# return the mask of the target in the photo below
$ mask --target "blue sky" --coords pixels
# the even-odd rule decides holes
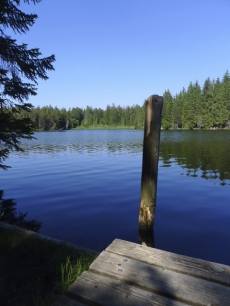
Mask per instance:
[[[125,106],[137,104],[142,105],[144,100],[152,94],[163,95],[164,91],[169,89],[173,96],[185,87],[187,89],[190,81],[197,81],[202,86],[207,77],[213,78],[222,77],[226,70],[230,70],[230,24],[229,20],[230,8],[230,0],[102,0],[43,0],[40,4],[32,5],[21,4],[21,9],[26,12],[36,13],[39,17],[34,25],[26,35],[16,35],[17,41],[27,43],[30,48],[38,46],[44,57],[52,54],[56,55],[55,71],[48,72],[49,80],[38,82],[38,95],[29,100],[35,106],[41,106],[49,105],[68,108],[77,107],[86,109],[87,105],[105,109],[110,104]]]

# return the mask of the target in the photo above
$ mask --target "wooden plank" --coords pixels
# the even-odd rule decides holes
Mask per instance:
[[[60,297],[59,297],[57,301],[50,306],[83,306],[87,305],[72,299],[66,296],[62,296]]]
[[[68,295],[73,298],[81,301],[87,305],[96,306],[131,306],[135,305],[142,306],[150,306],[154,305],[159,306],[185,306],[186,304],[177,301],[173,301],[167,298],[148,291],[143,290],[140,288],[133,287],[121,281],[117,280],[88,271],[83,273],[75,282],[74,284],[70,286],[67,292]]]
[[[209,281],[213,281],[230,287],[230,267],[225,265],[193,258],[186,256],[180,255],[173,253],[167,252],[157,249],[151,248],[133,243],[125,241],[119,239],[115,239],[107,248],[106,251],[114,253],[119,255],[138,260],[142,262],[168,269],[178,272],[204,279]]]
[[[93,262],[90,267],[90,271],[122,281],[148,291],[163,295],[191,305],[206,305],[210,304],[221,305],[230,305],[230,288],[219,284],[190,276],[160,267],[148,264],[119,255],[104,251],[99,256],[96,261]]]

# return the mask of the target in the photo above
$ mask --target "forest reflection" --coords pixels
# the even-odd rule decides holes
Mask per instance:
[[[0,221],[14,225],[18,226],[27,230],[30,230],[38,233],[42,225],[42,223],[37,221],[36,219],[29,220],[25,219],[27,217],[27,213],[17,212],[16,208],[17,204],[14,199],[10,198],[8,199],[4,199],[4,191],[0,189]]]
[[[160,158],[163,167],[170,167],[173,162],[179,165],[184,169],[188,169],[186,175],[193,178],[200,177],[208,180],[212,180],[220,179],[222,187],[230,183],[225,181],[230,179],[230,142],[227,137],[225,142],[222,137],[223,133],[218,135],[221,137],[199,137],[201,132],[197,132],[197,137],[190,137],[186,140],[180,141],[174,140],[176,141],[162,141],[160,149]],[[202,136],[210,136],[210,132]]]

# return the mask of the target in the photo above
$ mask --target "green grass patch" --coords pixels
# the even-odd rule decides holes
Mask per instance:
[[[20,232],[2,229],[0,229],[0,285],[0,294],[1,306],[8,305],[24,305],[47,306],[52,304],[61,294],[65,293],[67,289],[83,272],[87,270],[94,259],[95,255],[80,252],[63,244],[59,244],[20,233]]]
[[[86,257],[82,255],[73,262],[73,260],[72,262],[69,256],[68,256],[65,263],[61,264],[61,282],[63,293],[65,293],[68,288],[83,272],[88,270],[89,268],[89,262]]]

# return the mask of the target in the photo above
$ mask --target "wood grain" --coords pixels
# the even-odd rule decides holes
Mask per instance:
[[[216,305],[230,305],[230,288],[219,284],[176,272],[163,267],[159,267],[154,265],[150,265],[136,260],[105,251],[101,253],[95,262],[90,267],[90,271],[116,279],[138,288],[158,294],[169,297],[172,299],[190,304],[201,305],[206,305],[214,303]]]
[[[72,298],[79,299],[87,305],[119,306],[131,306],[135,305],[142,306],[148,306],[152,305],[161,306],[163,305],[168,306],[182,306],[187,305],[177,301],[173,301],[167,298],[153,293],[149,291],[142,290],[141,288],[131,286],[119,280],[114,279],[109,277],[94,273],[89,271],[90,272],[84,272],[79,279],[77,279],[75,283],[69,287],[67,294]]]
[[[136,244],[118,239],[115,239],[110,246],[98,256],[98,258],[92,263],[88,272],[84,272],[69,288],[67,292],[68,297],[60,297],[53,306],[81,306],[85,305],[94,306],[133,306],[131,305],[144,306],[154,305],[161,306],[204,305],[209,306],[226,305],[230,305],[230,267],[215,263],[180,255]]]
[[[182,273],[204,279],[209,281],[213,281],[230,287],[230,267],[228,266],[212,262],[202,260],[190,257],[164,251],[157,249],[151,248],[130,242],[118,239],[116,239],[107,247],[106,251],[138,260],[142,262],[168,269],[174,271]]]

